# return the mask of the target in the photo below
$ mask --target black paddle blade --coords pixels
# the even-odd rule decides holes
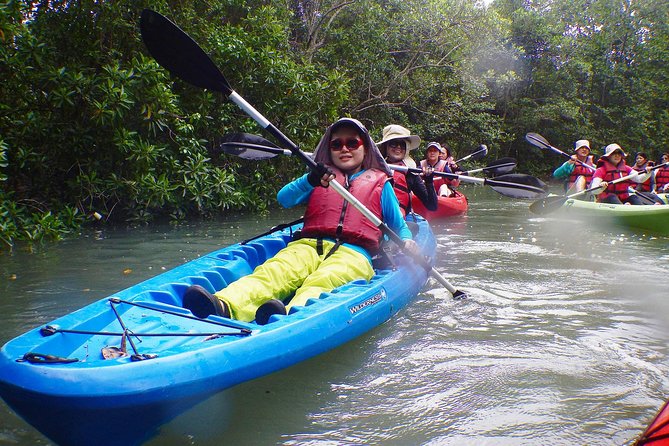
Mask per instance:
[[[544,182],[533,176],[524,174],[506,174],[494,178],[485,180],[485,184],[490,186],[492,189],[501,194],[512,198],[523,199],[536,199],[546,195],[548,186]]]
[[[480,159],[486,156],[488,152],[488,148],[485,144],[481,144],[477,150],[469,155],[466,156],[460,159],[455,161],[456,165],[464,161],[468,160],[472,160],[472,161]]]
[[[224,136],[223,141],[225,143],[231,143],[235,142],[253,144],[258,146],[262,146],[270,148],[274,148],[279,149],[275,144],[263,137],[258,135],[241,132],[236,132]]]
[[[533,133],[531,132],[526,134],[525,139],[531,144],[536,146],[540,148],[546,149],[551,147],[550,143],[541,135],[537,133]]]
[[[239,157],[243,159],[252,160],[256,161],[270,159],[280,154],[284,154],[284,150],[276,146],[268,140],[260,136],[246,133],[239,132],[226,135],[223,139],[223,143],[219,145],[215,152],[221,153],[221,152]]]
[[[569,198],[565,196],[554,196],[538,200],[532,203],[529,207],[530,211],[536,214],[543,215],[553,212],[561,208],[564,204]]]
[[[495,176],[507,174],[512,172],[515,168],[517,164],[516,159],[509,157],[505,157],[500,159],[490,162],[484,170],[485,173]]]
[[[478,150],[470,155],[470,159],[473,160],[478,160],[484,157],[488,154],[488,148],[485,144],[481,144]]]
[[[226,79],[215,64],[196,42],[175,24],[161,14],[145,8],[141,13],[140,28],[142,38],[149,52],[161,66],[177,77],[188,83],[198,87],[221,92],[227,96],[233,91]]]
[[[232,142],[221,143],[215,151],[217,154],[224,153],[248,160],[259,161],[270,159],[275,157],[283,153],[283,149],[274,149],[278,152],[269,151],[271,148],[264,146],[257,146],[252,144]]]

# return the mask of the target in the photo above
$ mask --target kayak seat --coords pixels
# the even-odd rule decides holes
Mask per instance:
[[[225,264],[225,265],[212,267],[212,270],[219,274],[226,285],[233,282],[246,275],[251,274],[254,268],[246,261],[237,258],[233,261]]]
[[[257,254],[257,257],[259,264],[264,263],[268,259],[272,257],[282,249],[285,248],[286,244],[285,240],[282,238],[274,238],[272,239],[268,239],[261,242],[251,242],[245,245],[254,248]]]
[[[258,260],[258,256],[257,252],[254,248],[247,245],[243,245],[236,249],[232,250],[233,255],[237,257],[241,258],[247,261],[251,264],[255,266],[259,265]]]
[[[142,302],[154,302],[161,303],[174,306],[181,307],[181,299],[178,298],[182,293],[177,294],[166,290],[152,290],[140,294],[133,300]],[[185,289],[182,285],[177,286]]]

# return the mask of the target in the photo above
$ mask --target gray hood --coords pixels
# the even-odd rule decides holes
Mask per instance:
[[[350,124],[356,127],[359,131],[367,151],[363,160],[363,169],[369,169],[374,168],[385,172],[388,176],[392,176],[392,172],[388,166],[375,143],[372,139],[368,131],[360,121],[352,118],[341,118],[328,127],[325,133],[321,139],[313,155],[314,161],[328,165],[332,165],[332,161],[330,157],[329,141],[334,130],[343,124]]]

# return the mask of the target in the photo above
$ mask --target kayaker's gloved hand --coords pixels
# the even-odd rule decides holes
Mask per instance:
[[[411,239],[406,239],[408,240],[404,240],[404,246],[403,248],[408,251],[411,255],[417,256],[421,256],[422,255],[421,250],[419,246],[415,241]]]
[[[428,166],[423,168],[423,173],[422,175],[426,183],[432,183],[433,181],[434,168],[432,166]]]
[[[307,182],[314,187],[328,187],[331,180],[335,178],[335,174],[330,168],[319,162],[316,165],[307,176]]]

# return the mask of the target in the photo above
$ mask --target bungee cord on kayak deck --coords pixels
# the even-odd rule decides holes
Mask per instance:
[[[59,333],[64,334],[73,334],[93,336],[117,336],[122,338],[121,356],[126,356],[125,339],[130,343],[133,353],[130,357],[132,361],[137,361],[158,358],[157,354],[146,353],[140,354],[132,338],[134,337],[141,343],[140,337],[206,337],[205,341],[216,339],[227,336],[248,336],[252,334],[251,329],[235,326],[234,324],[208,319],[201,319],[190,315],[116,298],[109,298],[110,307],[113,312],[123,331],[119,332],[86,330],[65,329],[52,325],[48,325],[40,329],[40,334],[45,337],[51,336]],[[238,329],[238,332],[209,332],[155,333],[151,332],[137,333],[128,328],[115,307],[119,304],[125,304],[149,310],[219,326]],[[37,364],[72,363],[79,361],[79,358],[65,358],[44,353],[28,352],[16,361],[22,362],[24,361]],[[104,348],[103,355],[106,359]]]

